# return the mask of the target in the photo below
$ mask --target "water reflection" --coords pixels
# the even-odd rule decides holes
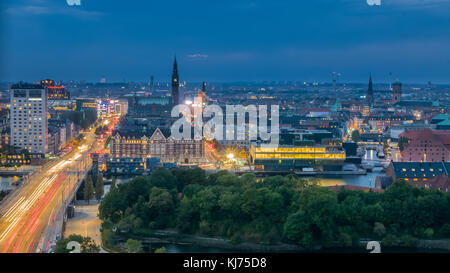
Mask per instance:
[[[347,185],[364,187],[375,188],[375,181],[377,176],[384,176],[385,174],[381,172],[381,168],[374,168],[374,171],[365,175],[351,175],[331,176],[327,176],[317,177],[319,185],[324,186],[336,186]]]

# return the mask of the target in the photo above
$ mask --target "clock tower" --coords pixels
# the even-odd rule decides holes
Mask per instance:
[[[176,56],[175,58],[173,68],[172,78],[171,82],[172,90],[171,92],[172,96],[172,105],[175,106],[179,104],[179,85],[180,87],[179,79],[177,63]]]

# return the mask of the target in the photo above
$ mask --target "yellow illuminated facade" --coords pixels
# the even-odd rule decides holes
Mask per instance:
[[[268,171],[290,171],[307,169],[317,171],[341,171],[346,158],[345,151],[335,150],[329,150],[325,147],[293,147],[289,146],[283,147],[261,147],[252,145],[250,149],[250,154],[252,162],[256,169]]]
[[[345,151],[339,151],[327,152],[326,147],[281,147],[273,148],[263,147],[259,147],[251,146],[251,156],[255,159],[341,159],[346,160]]]

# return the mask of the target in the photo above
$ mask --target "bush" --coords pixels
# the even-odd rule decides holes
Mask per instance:
[[[231,238],[231,243],[234,245],[238,245],[242,243],[242,239],[240,235],[238,234],[234,234]]]
[[[404,182],[396,182],[388,189],[382,193],[342,190],[337,192],[315,185],[308,180],[298,179],[295,175],[279,176],[256,180],[253,175],[246,175],[240,178],[227,172],[223,172],[207,175],[201,170],[172,170],[158,169],[146,177],[137,177],[132,182],[121,185],[106,195],[99,208],[100,217],[105,223],[109,222],[117,228],[117,236],[123,236],[150,233],[155,229],[176,230],[190,235],[197,234],[231,239],[233,243],[238,244],[242,242],[269,243],[277,244],[282,241],[301,245],[307,247],[319,244],[324,247],[337,241],[344,246],[359,245],[359,238],[383,239],[385,245],[390,246],[402,244],[414,245],[413,236],[417,238],[449,237],[450,227],[448,216],[450,193],[415,188]],[[112,226],[102,234],[105,242],[112,241]]]
[[[384,247],[392,247],[399,246],[399,238],[396,236],[392,234],[385,235],[387,236],[383,238],[382,242],[381,242]]]
[[[408,247],[416,247],[418,242],[417,238],[414,237],[410,235],[404,235],[400,237],[401,245],[401,246]]]
[[[126,243],[126,248],[128,253],[137,253],[142,252],[142,245],[141,241],[136,240],[132,239],[128,239]]]
[[[209,235],[211,230],[209,223],[206,221],[201,221],[199,224],[199,232],[203,235]]]
[[[347,234],[349,233],[341,232],[339,235],[339,240],[340,246],[345,247],[351,247],[353,245],[353,241],[351,235]]]
[[[386,233],[386,229],[383,223],[377,222],[374,225],[373,232],[377,237],[382,238]]]
[[[450,223],[448,223],[444,224],[440,229],[439,232],[439,236],[446,238],[450,237]]]
[[[156,253],[166,253],[167,252],[165,247],[160,247],[162,248],[158,248],[153,252]]]
[[[434,234],[434,230],[432,228],[428,228],[423,232],[423,236],[428,239],[431,239],[432,238]]]

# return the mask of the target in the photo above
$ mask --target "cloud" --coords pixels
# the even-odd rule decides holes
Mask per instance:
[[[17,5],[8,7],[3,11],[7,14],[13,16],[29,16],[52,15],[63,15],[76,17],[82,19],[97,19],[106,13],[94,11],[88,11],[80,8],[80,6],[69,6],[65,3],[61,5],[52,6],[51,4],[44,0],[34,0],[26,3],[29,4]]]
[[[450,4],[450,0],[381,0],[381,7],[388,7],[388,8],[404,10],[411,9],[437,8],[444,7],[442,6],[447,6]],[[366,4],[369,0],[345,0],[346,3],[350,4],[359,5],[362,3]]]
[[[193,59],[207,59],[209,56],[205,54],[195,53],[197,54],[191,54],[187,55],[188,58]]]

